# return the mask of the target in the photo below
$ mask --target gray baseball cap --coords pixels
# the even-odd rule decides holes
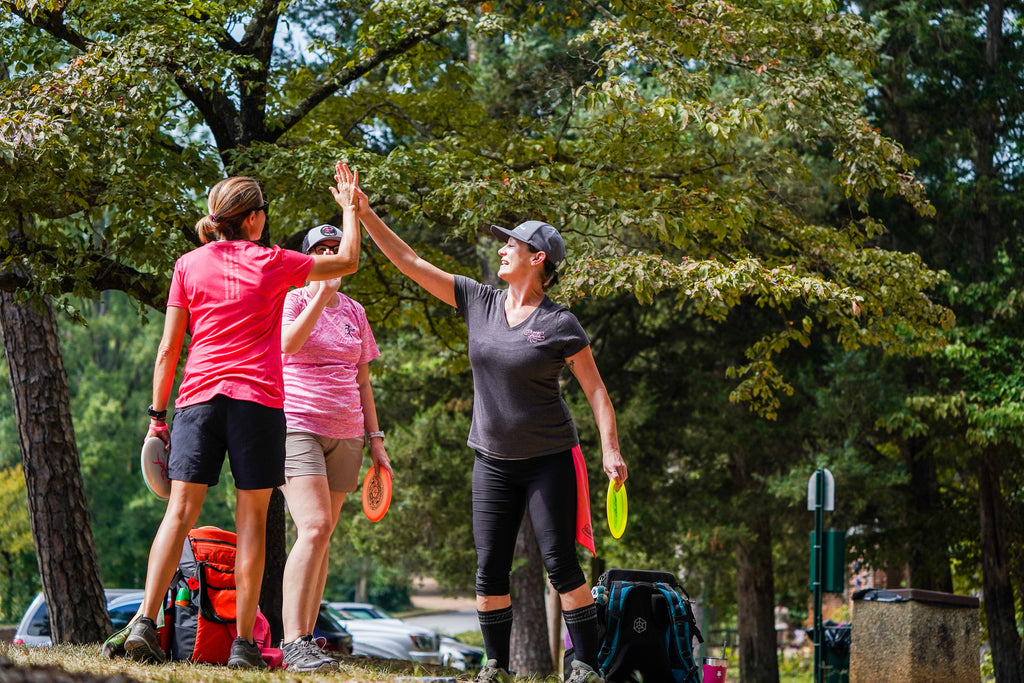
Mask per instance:
[[[539,251],[543,251],[553,267],[557,268],[565,258],[566,252],[564,242],[559,232],[551,225],[541,221],[532,220],[521,223],[512,230],[496,225],[491,225],[491,233],[496,239],[504,241],[510,236],[530,245]]]
[[[309,230],[305,236],[302,243],[302,253],[308,254],[312,248],[321,242],[327,240],[332,240],[340,242],[342,238],[342,234],[341,230],[334,226],[329,224],[323,224]]]

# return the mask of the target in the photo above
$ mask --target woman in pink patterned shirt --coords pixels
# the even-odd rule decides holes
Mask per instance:
[[[377,418],[367,364],[380,355],[362,305],[338,291],[341,278],[308,282],[308,286],[290,291],[285,302],[282,333],[287,430],[284,496],[297,530],[297,539],[288,556],[283,579],[283,616],[285,665],[292,671],[321,671],[331,667],[333,660],[311,639],[326,581],[330,539],[347,494],[356,490],[364,446],[368,440],[373,465],[392,471]],[[343,232],[330,224],[310,229],[301,246],[305,254],[320,255],[337,253]]]

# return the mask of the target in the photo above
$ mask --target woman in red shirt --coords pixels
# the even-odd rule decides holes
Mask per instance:
[[[264,566],[266,516],[272,489],[284,483],[285,433],[281,347],[281,317],[286,291],[309,280],[324,280],[354,273],[359,263],[359,233],[354,206],[359,179],[345,167],[332,191],[343,212],[343,234],[336,255],[310,256],[257,243],[266,226],[268,205],[256,180],[236,176],[217,183],[208,194],[208,214],[198,221],[195,228],[203,245],[179,258],[173,273],[162,338],[155,363],[148,437],[157,436],[169,445],[170,499],[150,551],[144,602],[124,644],[128,656],[139,661],[164,661],[155,624],[187,533],[196,524],[207,489],[217,483],[226,450],[237,489],[236,514],[237,549],[235,573],[238,636],[232,645],[228,666],[255,669],[266,666],[252,638]],[[170,436],[165,420],[174,378],[186,331],[192,334],[183,378],[175,404],[174,432]]]

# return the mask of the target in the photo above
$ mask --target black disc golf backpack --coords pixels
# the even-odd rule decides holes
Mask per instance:
[[[704,643],[691,608],[691,600],[674,575],[668,572],[643,570],[609,569],[598,580],[592,591],[595,596],[601,641],[599,664],[607,683],[655,682],[660,683],[697,683],[700,679],[699,669],[692,655],[693,637]],[[565,670],[568,674],[574,651],[570,647],[565,654]]]

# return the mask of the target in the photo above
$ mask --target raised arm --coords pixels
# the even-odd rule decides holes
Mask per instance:
[[[403,273],[437,298],[452,306],[456,306],[454,276],[423,259],[382,221],[369,205],[365,195],[361,191],[357,191],[358,199],[357,215],[370,236],[388,259]]]
[[[335,200],[343,208],[342,235],[337,254],[314,255],[314,264],[307,278],[314,281],[333,279],[357,272],[360,253],[360,237],[358,221],[356,213],[356,204],[358,192],[358,173],[350,171],[347,165],[338,163],[335,178],[338,186],[330,188]]]
[[[567,364],[579,382],[592,409],[601,436],[603,460],[603,469],[610,479],[616,482],[616,488],[627,480],[628,474],[627,466],[621,455],[618,442],[615,412],[606,388],[596,365],[590,345],[567,359]]]

